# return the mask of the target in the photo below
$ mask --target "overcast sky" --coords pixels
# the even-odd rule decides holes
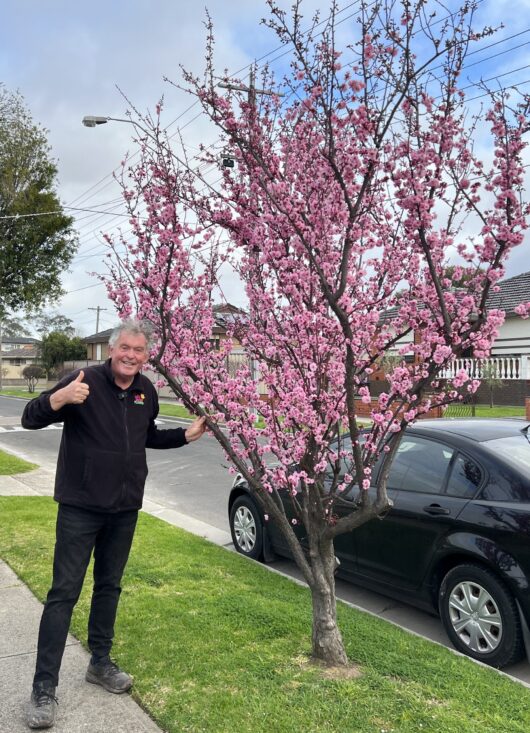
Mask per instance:
[[[209,135],[190,98],[164,83],[163,76],[179,81],[180,63],[200,75],[204,66],[204,5],[208,6],[216,27],[216,68],[245,76],[247,64],[278,48],[278,40],[258,22],[268,12],[264,0],[206,0],[202,3],[185,0],[93,0],[83,3],[66,0],[2,0],[0,4],[0,80],[10,89],[22,92],[34,118],[49,130],[49,140],[59,168],[59,197],[70,213],[75,214],[80,240],[79,251],[63,281],[68,294],[53,308],[71,318],[84,336],[95,331],[96,313],[88,309],[101,305],[100,330],[116,324],[112,305],[106,298],[104,288],[88,273],[103,270],[101,232],[111,231],[126,219],[114,213],[100,215],[96,212],[120,212],[119,192],[111,176],[128,150],[133,151],[130,125],[116,122],[92,129],[82,127],[81,118],[88,114],[123,118],[128,106],[117,90],[118,86],[141,111],[152,108],[164,92],[166,101],[166,121],[178,120],[191,151]],[[477,63],[467,73],[471,81],[499,74],[501,84],[530,81],[530,0],[483,0],[480,4],[481,21],[493,24],[505,23],[496,40],[520,34],[473,58]],[[528,241],[507,263],[508,277],[530,269],[530,249]],[[344,10],[340,33],[345,39],[352,25],[355,4],[345,0],[339,4]],[[225,289],[226,297],[239,306],[245,302],[241,290],[228,278]],[[328,1],[305,0],[307,18],[319,5],[325,15]],[[286,8],[290,2],[279,3]]]

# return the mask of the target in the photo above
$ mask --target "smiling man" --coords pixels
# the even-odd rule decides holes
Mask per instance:
[[[59,672],[73,609],[78,599],[92,551],[94,555],[94,583],[88,627],[88,644],[92,654],[85,679],[113,693],[124,693],[132,686],[132,678],[110,659],[122,575],[128,558],[147,477],[146,447],[161,449],[180,447],[201,437],[205,430],[204,418],[197,418],[186,430],[182,428],[159,430],[154,422],[158,412],[158,399],[153,384],[139,372],[149,356],[150,327],[142,321],[129,320],[121,323],[113,332],[109,341],[109,359],[104,363],[75,372],[59,382],[56,386],[28,403],[22,417],[23,428],[37,429],[62,421],[64,426],[58,459],[54,497],[59,505],[58,509],[52,586],[48,594],[40,624],[36,668],[27,718],[29,728],[49,728],[55,723]]]

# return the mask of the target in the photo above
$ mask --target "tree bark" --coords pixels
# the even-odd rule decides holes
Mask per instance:
[[[319,555],[315,557],[311,552],[312,567],[314,576],[314,582],[311,586],[313,618],[312,627],[312,656],[329,666],[344,666],[348,664],[348,660],[341,633],[337,624],[336,611],[335,578],[334,580],[335,560],[333,541],[327,541],[325,547],[321,547]]]

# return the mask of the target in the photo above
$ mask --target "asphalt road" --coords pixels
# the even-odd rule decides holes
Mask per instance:
[[[206,434],[201,440],[177,450],[162,451],[148,450],[149,475],[146,487],[146,497],[165,507],[173,509],[223,530],[228,531],[227,503],[231,482],[225,458],[216,441]],[[25,431],[20,426],[20,418],[25,404],[24,400],[0,397],[0,447],[12,452],[49,470],[54,470],[61,434],[61,427],[53,427],[36,431]],[[438,618],[389,598],[357,587],[339,580],[337,584],[337,596],[343,600],[446,646],[451,646]],[[530,686],[530,665],[526,660],[503,671]],[[271,568],[299,579],[300,574],[294,563],[284,560],[279,560],[271,564]],[[161,429],[183,423],[162,417],[159,425]]]
[[[147,450],[149,473],[146,488],[146,497],[162,505],[201,520],[218,528],[228,531],[227,503],[231,482],[226,460],[216,440],[207,434],[201,440],[177,450]],[[20,426],[20,418],[26,402],[20,399],[0,397],[0,446],[50,470],[54,470],[61,436],[61,428],[57,426],[35,431],[23,430]],[[161,417],[158,421],[160,429],[187,424]]]

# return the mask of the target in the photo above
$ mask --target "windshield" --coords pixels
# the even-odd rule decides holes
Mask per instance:
[[[512,436],[488,441],[484,444],[506,463],[521,472],[525,477],[530,479],[530,443],[525,434],[521,433],[520,437],[516,435]]]

